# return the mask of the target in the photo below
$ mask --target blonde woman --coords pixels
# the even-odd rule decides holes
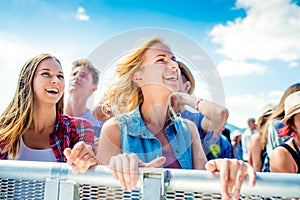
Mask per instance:
[[[249,154],[248,163],[254,168],[256,172],[261,172],[259,171],[265,172],[269,172],[269,170],[268,161],[265,144],[263,147],[262,138],[262,131],[268,119],[271,115],[273,111],[276,107],[276,105],[272,103],[268,103],[262,108],[261,113],[257,122],[257,132],[254,133],[250,138],[248,150]]]
[[[74,171],[77,172],[81,170],[83,172],[88,169],[83,167],[87,162],[94,163],[97,161],[93,158],[92,148],[94,141],[93,130],[91,124],[85,120],[72,118],[62,114],[63,110],[64,82],[64,76],[60,62],[56,57],[48,54],[40,54],[28,60],[22,68],[19,77],[18,85],[13,99],[0,118],[0,153],[1,159],[9,159],[39,161],[60,162],[65,162],[67,161],[75,166]]]
[[[126,189],[131,190],[136,187],[138,167],[146,167],[150,166],[155,167],[162,166],[167,168],[196,169],[214,171],[220,171],[220,175],[222,187],[222,194],[225,200],[229,198],[234,185],[233,199],[238,199],[241,186],[245,176],[250,175],[250,185],[255,185],[255,173],[251,166],[241,161],[226,159],[218,159],[207,162],[206,157],[202,148],[197,128],[191,121],[186,120],[175,114],[169,106],[169,98],[173,91],[179,91],[179,79],[181,74],[175,57],[167,45],[160,40],[155,38],[148,41],[140,48],[136,50],[125,58],[118,66],[116,70],[117,75],[115,80],[111,85],[104,99],[104,110],[113,111],[118,114],[107,121],[103,126],[100,137],[97,156],[102,164],[109,164],[113,171],[113,175],[117,178]],[[201,100],[195,100],[194,105],[198,107],[201,106]]]

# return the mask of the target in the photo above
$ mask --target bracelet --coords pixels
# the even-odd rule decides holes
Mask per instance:
[[[198,104],[204,100],[201,98],[197,100],[195,107],[196,110],[198,110]]]

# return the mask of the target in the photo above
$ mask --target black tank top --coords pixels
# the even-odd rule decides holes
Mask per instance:
[[[296,151],[291,148],[290,146],[285,143],[281,145],[279,145],[287,149],[290,153],[294,159],[297,164],[298,170],[297,174],[298,173],[299,175],[300,171],[300,153],[298,148],[296,144],[295,143],[294,139],[293,138],[293,143],[294,147],[296,150]]]

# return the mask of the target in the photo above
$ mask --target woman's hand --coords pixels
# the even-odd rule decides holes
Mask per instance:
[[[138,179],[138,167],[157,167],[162,165],[165,163],[166,159],[165,157],[159,157],[155,159],[148,163],[145,163],[140,160],[137,155],[133,153],[131,154],[124,153],[111,157],[109,165],[109,167],[112,171],[112,173],[115,179],[120,181],[121,186],[125,189],[131,191],[136,188],[136,186]]]
[[[197,100],[198,99],[194,96],[190,95],[186,93],[180,92],[173,92],[169,97],[168,101],[168,105],[171,106],[176,113],[180,113],[185,110],[184,105],[188,105],[194,108],[196,104]]]
[[[63,152],[67,159],[67,164],[68,164],[74,167],[73,169],[73,173],[75,173],[75,174],[79,172],[82,173],[86,172],[89,168],[98,164],[99,163],[94,153],[91,145],[85,144],[82,140],[74,145],[73,149],[67,148]]]
[[[239,199],[241,187],[243,183],[245,176],[249,176],[249,185],[253,187],[255,185],[256,179],[256,174],[254,169],[247,163],[239,160],[233,159],[214,159],[216,160],[211,160],[206,163],[205,167],[208,171],[213,172],[218,172],[219,170],[220,175],[221,189],[221,193],[224,200],[230,199],[230,195],[232,192],[232,199],[237,200]]]

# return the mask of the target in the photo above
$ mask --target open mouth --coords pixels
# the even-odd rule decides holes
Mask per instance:
[[[58,89],[46,89],[47,92],[54,94],[58,94],[59,90],[58,92]]]
[[[168,75],[163,77],[165,78],[163,79],[170,80],[178,80],[178,79],[177,75]]]

